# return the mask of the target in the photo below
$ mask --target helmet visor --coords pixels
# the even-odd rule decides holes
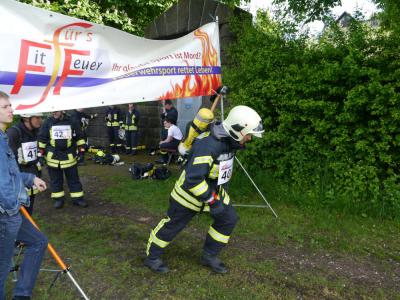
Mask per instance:
[[[262,137],[262,133],[264,132],[263,126],[261,122],[261,120],[257,127],[250,131],[249,133],[255,136],[260,138]]]

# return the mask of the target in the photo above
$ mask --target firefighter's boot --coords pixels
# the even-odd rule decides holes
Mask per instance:
[[[215,272],[218,273],[223,274],[229,272],[224,264],[217,256],[208,254],[209,253],[203,253],[202,257],[201,258],[201,264],[210,268]]]
[[[54,204],[54,208],[59,209],[61,209],[64,205],[64,199],[62,198],[58,198],[60,199],[56,199]]]
[[[78,199],[73,200],[73,205],[79,206],[80,207],[84,207],[84,208],[88,207],[88,205],[86,201],[82,198],[78,198]]]
[[[144,261],[144,265],[154,272],[159,273],[165,273],[169,272],[169,269],[160,258],[152,259],[151,260],[148,256]]]

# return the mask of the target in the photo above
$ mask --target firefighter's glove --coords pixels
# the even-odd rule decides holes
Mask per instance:
[[[41,148],[40,147],[38,154],[38,161],[41,166],[44,166],[45,164],[45,150]]]
[[[209,204],[210,210],[210,215],[215,217],[216,216],[221,215],[219,214],[223,213],[225,207],[224,206],[223,202],[219,199],[217,194],[214,191],[212,194],[212,198],[211,198],[206,202]]]

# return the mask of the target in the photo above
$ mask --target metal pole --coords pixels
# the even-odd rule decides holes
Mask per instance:
[[[275,216],[277,219],[278,217],[278,216],[273,209],[266,199],[263,194],[259,189],[258,187],[253,180],[247,171],[236,156],[235,155],[235,159],[241,167],[247,176],[250,180],[253,185],[256,189],[265,202],[271,210]]]
[[[48,243],[48,250],[59,265],[62,269],[62,271],[68,275],[82,296],[85,300],[90,300],[87,296],[83,291],[70,272],[69,268],[66,265],[62,260],[58,254],[50,243]],[[27,220],[31,222],[31,223],[36,229],[40,231],[39,227],[23,206],[21,206],[20,209],[21,213],[24,215]]]

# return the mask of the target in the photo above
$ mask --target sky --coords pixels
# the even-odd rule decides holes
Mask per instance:
[[[357,9],[361,11],[367,18],[372,14],[377,11],[376,5],[369,0],[342,0],[342,5],[333,8],[332,12],[337,18],[345,11],[351,14]],[[249,9],[252,14],[254,15],[258,9],[269,9],[273,8],[272,4],[272,0],[251,0],[250,4],[246,5]],[[308,25],[311,33],[319,33],[323,28],[323,23],[320,21],[316,21]]]

